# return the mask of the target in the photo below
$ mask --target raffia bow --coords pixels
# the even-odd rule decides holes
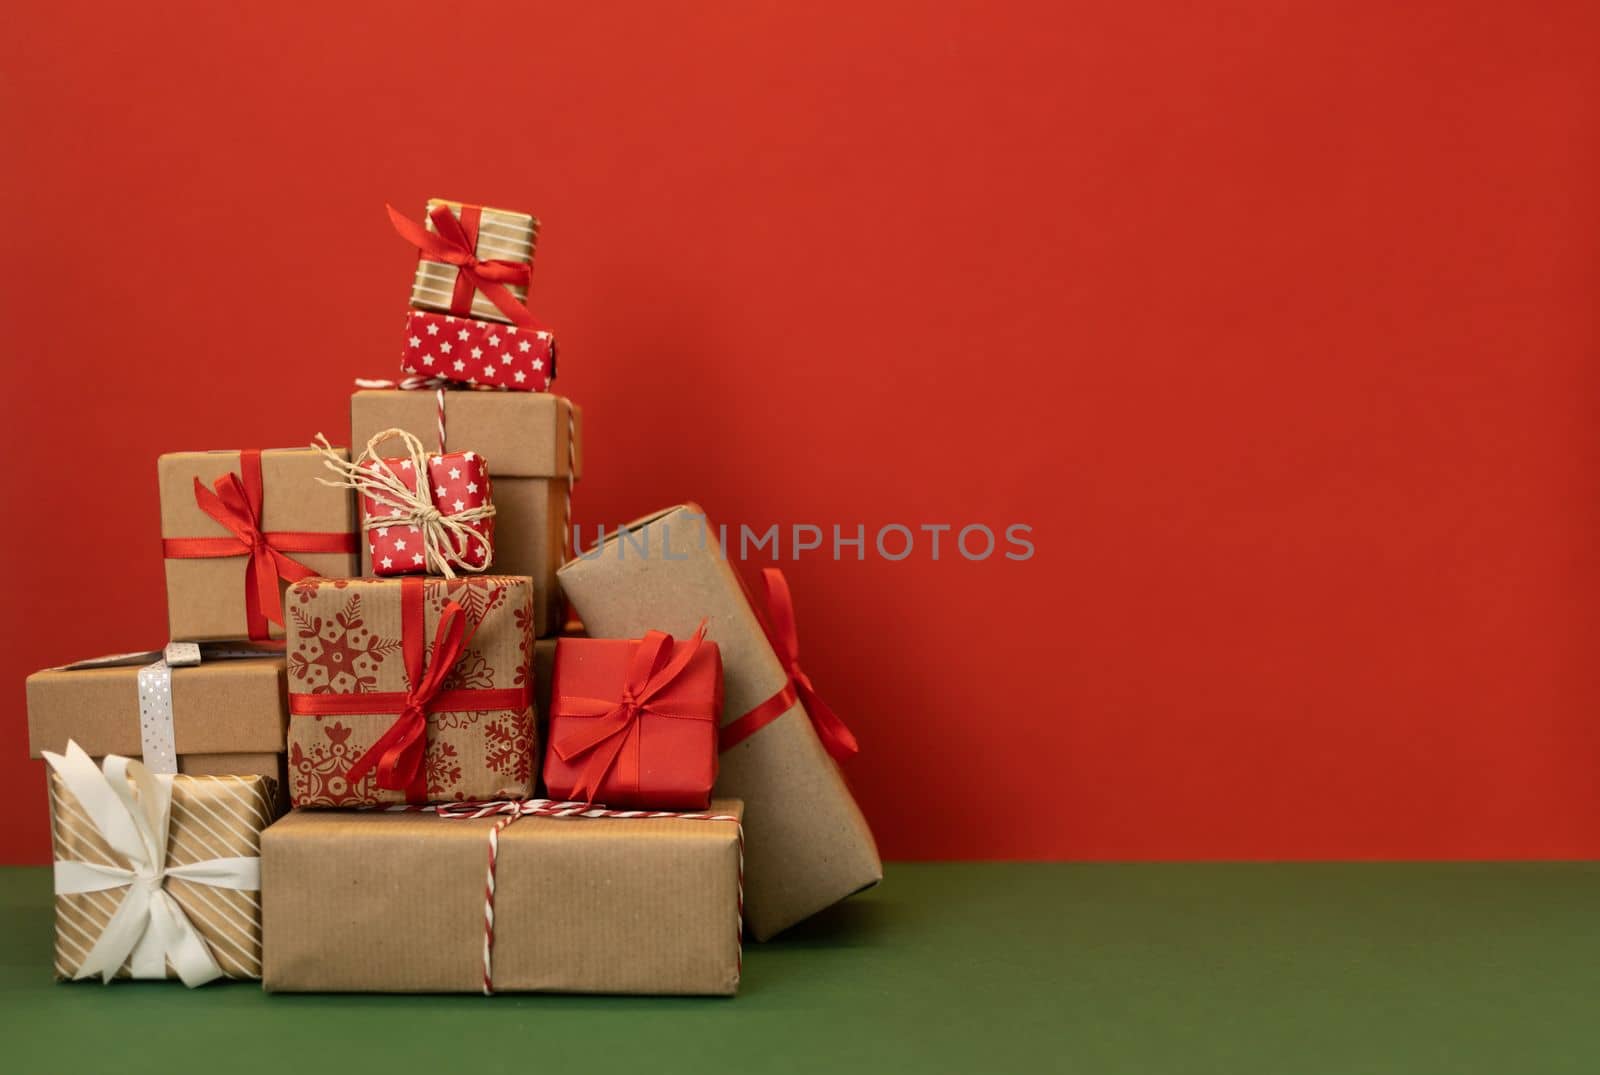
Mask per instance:
[[[453,579],[458,571],[480,574],[492,563],[493,549],[490,540],[469,525],[493,517],[497,510],[491,502],[449,515],[440,511],[431,500],[426,479],[428,455],[419,439],[405,430],[396,428],[381,431],[370,439],[360,456],[353,461],[342,459],[320,432],[313,445],[322,455],[325,466],[342,478],[338,481],[316,479],[324,485],[354,489],[381,509],[368,515],[362,523],[364,530],[406,525],[417,527],[422,537],[426,572]],[[378,453],[379,446],[392,437],[402,440],[413,473],[418,476],[418,488],[411,487]],[[485,551],[482,563],[472,564],[464,557],[472,542],[481,542]]]

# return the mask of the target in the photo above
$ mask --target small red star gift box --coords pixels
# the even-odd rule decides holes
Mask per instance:
[[[408,314],[401,364],[402,372],[427,377],[436,377],[460,384],[537,392],[547,391],[555,376],[556,342],[550,331],[412,309]]]
[[[410,576],[398,579],[308,579],[294,585],[288,594],[289,786],[292,805],[339,807],[425,801],[519,799],[531,794],[536,751],[532,709],[532,585],[526,576],[483,576],[455,579]]]
[[[543,770],[547,793],[554,798],[603,803],[609,807],[676,810],[705,810],[717,773],[717,737],[722,705],[722,659],[717,644],[704,639],[704,623],[689,640],[678,641],[656,630],[639,640],[561,638],[556,645],[551,690],[550,745]]]
[[[486,460],[472,451],[430,455],[426,461],[426,475],[420,474],[412,459],[398,458],[375,459],[366,464],[366,471],[377,476],[385,472],[415,492],[419,498],[426,497],[442,516],[459,516],[492,503],[491,481]],[[371,525],[385,518],[403,517],[403,509],[388,503],[381,495],[363,489],[362,506],[374,573],[380,576],[439,573],[434,565],[429,565],[421,526],[399,521],[393,526]],[[494,519],[492,515],[463,522],[464,532],[450,531],[444,537],[468,571],[488,568],[494,535]]]

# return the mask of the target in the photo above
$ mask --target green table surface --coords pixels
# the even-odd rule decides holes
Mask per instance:
[[[1600,1072],[1600,864],[890,864],[884,884],[764,945],[748,946],[742,993],[733,999],[554,996],[266,995],[249,983],[217,983],[192,992],[175,983],[53,983],[49,873],[41,868],[0,869],[0,902],[8,921],[0,947],[0,1072],[515,1073],[519,1075],[694,1072],[1121,1072],[1247,1075]]]

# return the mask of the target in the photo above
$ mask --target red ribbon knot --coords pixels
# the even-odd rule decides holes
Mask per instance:
[[[762,571],[765,593],[765,617],[762,625],[788,681],[780,690],[742,716],[724,725],[720,732],[720,747],[725,751],[737,745],[788,711],[797,701],[801,702],[820,741],[831,757],[839,762],[859,752],[859,745],[853,733],[820,695],[799,663],[799,640],[792,596],[785,577],[779,568],[767,568]]]
[[[528,287],[531,279],[531,266],[526,262],[480,258],[476,253],[481,207],[462,205],[459,217],[449,206],[441,204],[429,211],[429,219],[435,230],[430,231],[401,214],[391,205],[386,206],[393,226],[403,238],[417,248],[423,259],[457,267],[458,271],[449,311],[454,316],[471,317],[474,292],[481,292],[512,324],[542,332],[544,327],[506,286]]]
[[[550,745],[563,761],[572,763],[588,754],[589,758],[573,791],[574,798],[593,804],[605,781],[627,749],[636,744],[641,719],[646,716],[704,720],[715,719],[709,710],[678,709],[662,697],[690,664],[705,639],[706,625],[703,620],[687,644],[675,650],[673,637],[661,631],[649,631],[640,642],[630,664],[628,675],[616,700],[563,696],[554,703],[560,715],[596,718],[591,720],[562,722]]]

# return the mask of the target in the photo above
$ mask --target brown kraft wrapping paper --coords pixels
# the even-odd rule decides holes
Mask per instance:
[[[275,817],[278,792],[274,779],[262,776],[180,776],[173,779],[166,866],[170,868],[222,857],[252,857],[260,855],[260,835]],[[259,893],[200,884],[168,876],[162,885],[183,910],[227,978],[260,979],[262,949]],[[121,899],[118,891],[54,895],[55,921],[54,974],[59,979],[71,978],[107,926]],[[54,858],[125,868],[130,864],[107,844],[59,775],[51,774],[49,784]],[[126,962],[116,977],[130,977],[130,966]],[[169,965],[167,977],[177,977]]]
[[[556,633],[562,625],[564,608],[555,574],[564,557],[569,482],[581,477],[582,411],[563,397],[548,393],[445,390],[447,450],[472,450],[488,461],[494,493],[496,538],[491,570],[499,574],[526,575],[533,579],[535,590],[535,633],[538,638]],[[352,441],[361,445],[386,428],[406,429],[431,449],[439,448],[437,392],[421,390],[360,390],[353,394],[351,404]],[[361,571],[370,574],[370,553],[362,553]]]
[[[246,612],[248,557],[239,555],[204,558],[165,558],[165,569],[170,637],[175,640],[210,641],[250,638]],[[263,491],[260,529],[264,532],[302,532],[353,535],[356,523],[355,502],[349,490],[325,486],[316,479],[330,477],[316,449],[269,449],[260,453]],[[241,471],[240,451],[169,452],[157,461],[162,538],[227,538],[234,535],[197,504],[193,481],[197,478],[209,489],[220,476]],[[287,555],[323,577],[345,577],[355,574],[359,561],[350,538],[351,552],[292,552]],[[282,638],[283,629],[270,623],[267,637]]]
[[[882,867],[873,837],[839,770],[818,739],[802,705],[798,702],[787,712],[722,755],[715,794],[744,800],[749,851],[746,867],[746,919],[753,937],[763,940],[842,899],[882,880]],[[636,638],[655,628],[680,637],[692,633],[703,617],[708,621],[707,637],[721,646],[725,679],[724,724],[730,723],[782,689],[787,679],[738,578],[714,540],[705,540],[704,512],[689,503],[629,524],[630,535],[619,557],[618,536],[560,568],[560,582],[591,637]],[[665,556],[664,540],[670,541],[671,559]]]
[[[404,694],[409,686],[405,663],[402,594],[407,584],[422,588],[422,640],[431,650],[444,606],[451,600],[464,609],[468,639],[444,682],[444,689],[520,691],[521,704],[514,708],[428,712],[425,762],[426,798],[430,801],[523,798],[530,794],[537,746],[534,736],[531,690],[533,647],[530,579],[520,576],[473,576],[461,578],[311,579],[294,584],[286,600],[291,635],[287,646],[290,711],[288,738],[290,798],[295,806],[350,806],[405,802],[404,792],[378,786],[376,769],[369,769],[352,785],[348,771],[401,716],[399,703],[390,711],[315,716],[300,712],[302,695]]]
[[[495,991],[731,995],[739,984],[739,835],[733,822],[679,819],[557,818],[520,817],[498,833],[492,970]],[[484,986],[484,912],[488,835],[496,819],[459,820],[413,811],[294,812],[269,830],[263,841],[264,987],[270,991],[367,992],[481,992]],[[741,803],[714,800],[709,813],[740,816]]]
[[[243,659],[209,660],[195,666],[171,669],[172,712],[178,772],[190,775],[252,775],[270,778],[282,796],[286,721],[284,657],[277,655]],[[30,757],[41,758],[44,751],[63,752],[71,739],[97,760],[111,754],[138,758],[142,748],[138,669],[161,656],[154,652],[125,655],[108,664],[107,657],[36,672],[26,679]]]

